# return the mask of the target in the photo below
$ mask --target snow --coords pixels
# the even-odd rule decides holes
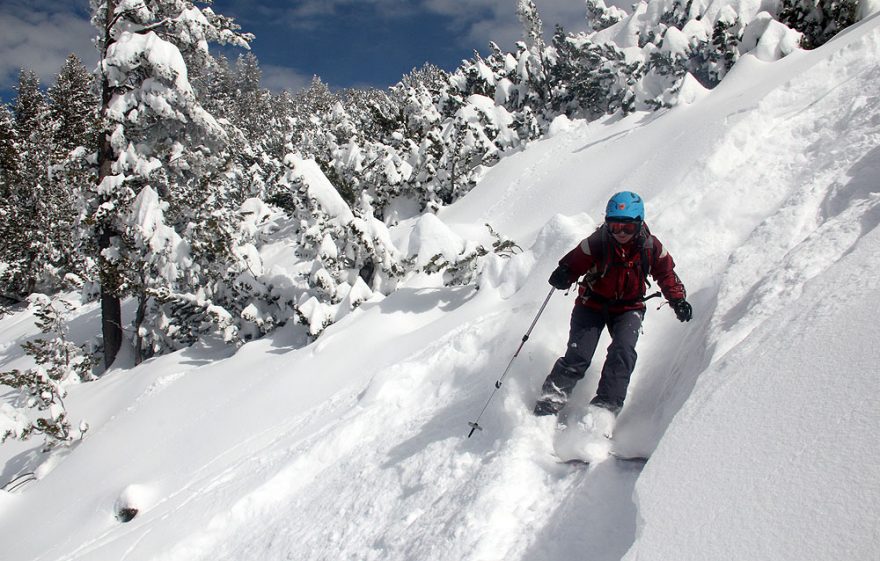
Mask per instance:
[[[768,62],[777,60],[795,51],[798,47],[801,35],[777,21],[773,20],[768,14],[762,13],[753,21],[749,25],[744,32],[744,38],[742,48],[747,49],[750,45],[745,38],[749,36],[759,36],[754,53],[757,58]]]
[[[880,312],[876,266],[880,257],[880,234],[875,224],[838,263],[810,282],[796,306],[785,308],[753,332],[747,339],[701,375],[700,381],[653,456],[660,468],[648,467],[637,485],[640,513],[648,522],[629,559],[705,559],[704,551],[730,552],[712,559],[874,559],[878,554],[880,527],[876,514],[880,452],[872,444],[880,418],[876,405],[880,399],[880,383],[876,375],[880,347],[867,341],[875,337],[877,316]],[[710,519],[712,528],[736,528],[737,532],[691,532]],[[694,471],[692,465],[701,465],[700,477],[681,477]],[[688,547],[678,547],[687,532]]]
[[[570,406],[560,413],[557,431],[553,439],[553,446],[555,454],[563,461],[582,461],[588,463],[595,463],[605,461],[612,452],[612,442],[615,420],[615,415],[606,409],[597,406],[579,407],[575,403],[574,407]]]
[[[309,197],[314,199],[328,215],[342,224],[350,223],[355,218],[349,207],[320,169],[317,163],[312,158],[304,159],[296,155],[291,154],[285,159],[285,163],[291,167],[287,180],[300,180],[307,186]]]
[[[662,45],[660,49],[660,52],[674,54],[685,55],[689,47],[688,38],[677,27],[669,27],[664,35]]]
[[[463,240],[438,218],[432,214],[426,214],[418,218],[409,239],[409,243],[407,255],[416,259],[417,265],[423,267],[435,257],[439,255],[448,262],[453,262],[464,250],[465,245]]]
[[[438,213],[403,222],[390,233],[400,250],[424,258],[434,251],[454,257],[475,240],[487,245],[486,223],[524,248],[517,256],[487,258],[479,286],[443,288],[414,279],[383,298],[361,283],[343,285],[346,313],[310,346],[300,347],[300,332],[290,325],[238,349],[206,343],[129,368],[116,367],[97,382],[73,386],[65,402],[73,419],[87,419],[92,429],[71,448],[46,459],[36,442],[6,442],[0,449],[0,484],[35,468],[39,477],[14,492],[0,492],[0,536],[5,560],[382,559],[538,560],[841,559],[880,559],[880,452],[875,443],[880,424],[877,329],[880,247],[880,95],[880,20],[873,16],[816,51],[794,53],[773,63],[759,53],[743,56],[720,86],[666,112],[593,122],[559,121],[552,136],[500,161],[466,197]],[[597,225],[609,195],[626,187],[644,195],[649,225],[674,257],[695,309],[694,321],[680,325],[668,308],[649,305],[631,392],[614,429],[613,447],[620,456],[650,455],[647,465],[609,460],[575,469],[554,456],[555,421],[530,415],[531,405],[550,366],[564,347],[573,296],[556,292],[480,422],[485,430],[466,436],[550,288],[545,282],[558,259]],[[30,312],[21,310],[0,319],[0,369],[28,367],[19,344],[37,335]],[[297,159],[292,167],[329,215],[352,221],[312,161]],[[99,330],[97,306],[80,307],[69,331],[77,342],[89,339]],[[592,395],[603,356],[601,350],[573,399],[582,409]],[[769,27],[759,37],[773,53],[787,45]],[[128,524],[116,519],[122,505],[140,509]],[[314,305],[308,319],[322,324],[329,310]],[[257,204],[247,204],[256,220],[270,219]],[[263,262],[282,267],[282,252]]]
[[[698,80],[688,73],[682,81],[677,97],[676,105],[688,104],[693,103],[707,95],[711,91],[701,85]]]
[[[571,130],[573,126],[572,122],[566,115],[560,115],[555,117],[551,123],[547,135],[549,137],[553,137]]]
[[[109,81],[111,85],[119,85],[125,78],[125,74],[137,68],[143,64],[148,65],[156,74],[174,85],[178,91],[187,94],[192,94],[192,90],[188,80],[188,71],[183,57],[177,48],[151,31],[141,34],[124,31],[108,48],[106,60]]]

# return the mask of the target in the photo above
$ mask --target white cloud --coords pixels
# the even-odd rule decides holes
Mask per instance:
[[[277,92],[287,90],[294,93],[308,86],[312,80],[312,76],[302,74],[290,68],[275,65],[261,64],[262,76],[260,82],[261,87]]]
[[[97,61],[97,54],[91,42],[96,33],[88,21],[88,8],[66,0],[41,0],[36,8],[32,0],[0,0],[0,90],[8,90],[16,84],[19,68],[24,67],[36,72],[44,84],[51,84],[68,54],[75,52],[90,69]],[[227,0],[243,15],[240,23],[246,26],[249,17],[273,17],[300,28],[314,26],[338,14],[336,8],[369,1],[378,14],[390,18],[427,12],[449,17],[450,40],[456,40],[462,47],[485,51],[490,40],[510,50],[514,42],[522,38],[522,28],[515,15],[515,0],[306,0],[291,3],[249,2],[242,0]],[[582,0],[535,0],[549,39],[556,23],[561,23],[567,31],[576,31],[583,28],[585,9]],[[311,77],[280,66],[263,65],[263,85],[277,92],[284,89],[295,91],[309,84]],[[631,0],[605,0],[609,4],[622,4]]]
[[[69,53],[76,53],[89,68],[97,62],[97,53],[91,41],[96,32],[81,7],[71,6],[71,2],[54,0],[43,0],[38,9],[32,3],[21,0],[3,0],[0,4],[0,90],[10,89],[17,84],[19,69],[23,67],[36,72],[44,84],[52,84]]]
[[[452,18],[451,26],[458,27],[457,33],[468,46],[483,51],[490,41],[496,42],[503,48],[510,49],[515,42],[522,39],[522,27],[515,14],[516,4],[514,0],[424,0],[424,7],[429,11]],[[561,24],[566,31],[578,31],[584,29],[586,11],[584,2],[568,0],[534,0],[543,23],[546,37],[550,38],[557,24]]]
[[[522,36],[521,26],[515,14],[516,0],[300,0],[282,5],[262,5],[262,13],[272,13],[275,18],[282,20],[292,29],[315,29],[329,18],[340,17],[340,8],[368,4],[379,16],[391,19],[427,12],[449,17],[449,32],[466,48],[484,49],[491,40],[508,49]],[[551,37],[556,24],[561,24],[568,31],[577,31],[583,29],[586,10],[583,0],[534,0],[544,23],[547,36]],[[244,15],[248,13],[241,1],[237,0],[234,4]],[[617,2],[627,2],[632,0],[613,0]],[[249,16],[243,15],[245,22]]]
[[[303,30],[313,30],[326,26],[328,21],[334,18],[344,17],[345,10],[353,8],[364,9],[372,9],[377,16],[392,19],[404,17],[425,11],[417,2],[410,2],[403,0],[300,0],[295,2],[291,2],[280,7],[265,6],[266,13],[273,13],[275,18],[283,22],[292,29]]]

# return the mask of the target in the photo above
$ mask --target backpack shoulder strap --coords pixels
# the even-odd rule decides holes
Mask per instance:
[[[598,279],[606,275],[610,266],[610,258],[612,251],[610,246],[611,242],[607,227],[603,224],[588,238],[590,243],[591,251],[595,258],[597,263],[596,267],[598,274]]]
[[[651,286],[651,284],[648,276],[653,265],[653,261],[655,257],[654,245],[655,239],[646,225],[643,225],[643,238],[640,251],[641,253],[640,257],[642,274],[644,280],[647,286]]]
[[[582,284],[589,285],[606,274],[610,265],[610,249],[608,246],[610,238],[603,224],[586,238],[582,243],[582,250],[587,254],[594,258],[594,265],[586,274],[583,280]]]

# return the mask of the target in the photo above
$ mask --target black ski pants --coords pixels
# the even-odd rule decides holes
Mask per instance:
[[[637,355],[635,349],[644,316],[644,310],[630,311],[617,314],[609,314],[580,305],[576,305],[571,316],[569,339],[565,355],[557,360],[544,384],[545,389],[554,386],[569,396],[578,381],[584,377],[596,350],[603,329],[607,327],[612,338],[601,373],[596,395],[592,402],[606,407],[616,412],[623,406],[631,376],[636,363]]]

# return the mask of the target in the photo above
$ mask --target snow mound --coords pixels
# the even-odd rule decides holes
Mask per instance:
[[[639,510],[645,520],[639,540],[625,559],[654,560],[703,560],[707,551],[728,552],[714,559],[873,559],[878,552],[876,506],[880,500],[880,450],[871,443],[880,423],[880,380],[876,375],[880,348],[873,343],[880,306],[876,298],[880,283],[874,271],[880,257],[880,231],[875,226],[841,262],[809,283],[797,305],[782,310],[702,376],[701,381],[666,434],[637,487]]]
[[[416,258],[416,263],[419,267],[423,267],[435,257],[440,256],[448,262],[454,262],[459,255],[463,252],[465,247],[464,240],[455,233],[435,215],[429,213],[420,217],[417,221],[410,237],[407,255]]]

